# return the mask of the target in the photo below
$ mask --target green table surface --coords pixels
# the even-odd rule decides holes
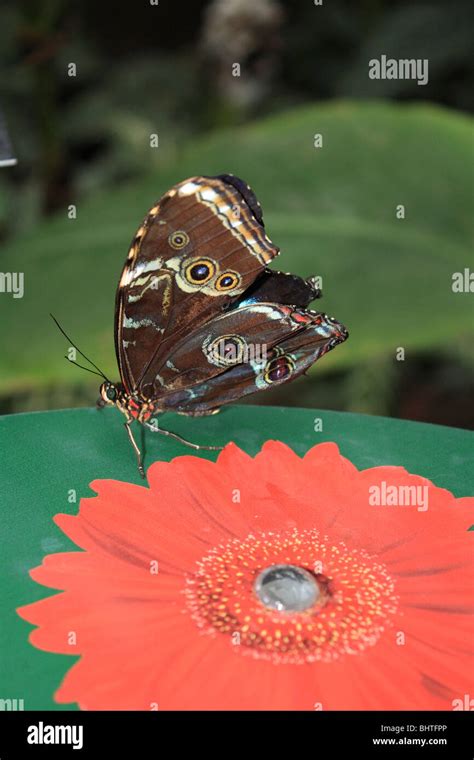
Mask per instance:
[[[44,555],[76,549],[51,520],[57,512],[76,514],[81,496],[91,496],[88,484],[96,478],[111,478],[143,484],[137,471],[134,455],[123,427],[123,417],[114,409],[75,409],[0,417],[1,468],[0,473],[2,581],[0,603],[0,699],[24,699],[24,709],[72,709],[54,704],[52,695],[75,658],[38,651],[26,641],[31,626],[16,616],[15,608],[53,593],[33,582],[28,575],[29,569],[40,564]],[[473,495],[474,433],[463,430],[371,416],[304,409],[248,406],[234,406],[213,417],[192,419],[172,414],[165,415],[160,424],[198,443],[222,445],[232,440],[252,456],[270,438],[287,442],[299,455],[322,441],[335,441],[345,455],[360,469],[385,464],[404,466],[411,472],[422,475],[459,496]],[[179,443],[146,430],[146,466],[157,459],[168,460],[179,455],[196,453]],[[77,492],[77,503],[70,503],[67,496],[72,488]],[[202,456],[213,459],[218,455],[214,452],[202,452]]]

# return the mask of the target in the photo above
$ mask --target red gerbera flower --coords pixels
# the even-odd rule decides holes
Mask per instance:
[[[189,455],[151,465],[148,472],[150,488],[108,480],[91,483],[98,496],[82,500],[78,516],[58,515],[55,522],[84,552],[49,555],[32,573],[34,580],[64,592],[19,609],[22,617],[39,627],[31,633],[31,642],[40,649],[82,656],[67,674],[55,697],[58,702],[76,702],[84,709],[380,709],[449,710],[472,689],[472,559],[469,509],[474,499],[459,498],[400,467],[377,467],[361,471],[340,455],[336,444],[320,444],[301,458],[282,443],[268,442],[254,459],[230,443],[214,463]]]

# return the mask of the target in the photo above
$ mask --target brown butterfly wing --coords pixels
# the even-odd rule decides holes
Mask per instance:
[[[274,346],[291,335],[303,329],[307,321],[304,311],[292,307],[269,303],[258,303],[231,310],[217,317],[194,331],[174,347],[165,358],[155,377],[156,395],[158,406],[162,394],[199,384],[227,371],[231,367],[250,361],[259,361]]]
[[[258,203],[250,189],[239,179],[194,177],[175,186],[151,209],[134,237],[121,277],[117,293],[115,325],[116,353],[123,384],[129,393],[137,393],[144,398],[154,398],[161,389],[156,380],[157,372],[174,345],[192,331],[219,315],[242,295],[279,251],[265,234]]]
[[[266,351],[256,358],[239,363],[204,380],[199,378],[199,374],[186,373],[180,382],[175,381],[174,386],[170,385],[159,401],[162,411],[172,410],[191,415],[209,412],[246,395],[294,380],[326,353],[348,337],[348,333],[344,326],[326,315],[313,311],[295,310],[275,304],[265,304],[268,309],[269,320],[273,323],[272,311],[285,310],[280,322],[280,339],[268,344]],[[245,322],[251,321],[251,313],[257,306],[251,306],[246,309]],[[245,332],[249,325],[241,325],[241,332]],[[278,334],[272,325],[273,339]],[[271,327],[267,321],[267,328]]]
[[[318,277],[310,277],[305,280],[297,275],[273,270],[265,269],[243,294],[239,298],[232,308],[237,308],[241,305],[263,302],[291,305],[295,307],[305,308],[314,300],[321,297],[322,293],[317,284]]]

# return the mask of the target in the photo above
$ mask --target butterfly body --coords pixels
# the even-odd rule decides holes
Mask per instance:
[[[273,271],[267,266],[280,251],[266,234],[260,205],[252,191],[243,181],[232,175],[221,175],[217,177],[193,177],[172,187],[149,211],[133,239],[117,289],[115,323],[115,346],[122,383],[115,385],[108,381],[101,386],[101,404],[115,404],[124,415],[128,426],[134,420],[146,425],[158,414],[170,410],[189,415],[213,414],[222,406],[248,394],[294,379],[303,373],[320,357],[348,337],[343,325],[322,313],[307,308],[321,294],[314,279]]]
[[[116,384],[106,381],[100,387],[101,406],[109,404],[115,405],[124,415],[130,421],[136,420],[143,424],[149,421],[156,412],[156,405],[152,402],[130,394],[126,391],[121,383]]]

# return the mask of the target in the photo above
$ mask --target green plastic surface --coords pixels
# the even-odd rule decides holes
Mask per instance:
[[[2,464],[0,474],[2,550],[2,588],[0,616],[0,646],[2,653],[0,673],[0,698],[23,699],[25,709],[70,709],[74,706],[56,705],[51,696],[75,658],[38,651],[28,643],[29,625],[16,615],[15,608],[51,594],[52,590],[39,586],[29,578],[28,570],[38,565],[46,554],[77,549],[51,521],[58,512],[77,513],[80,497],[92,495],[88,485],[93,479],[110,478],[141,483],[134,456],[123,427],[123,417],[114,409],[77,409],[61,411],[5,416],[0,418],[0,447]],[[232,440],[253,456],[269,438],[285,441],[300,455],[322,441],[335,441],[345,455],[360,469],[383,464],[403,465],[411,472],[426,476],[437,485],[448,489],[458,496],[473,495],[474,432],[384,418],[314,410],[248,406],[233,406],[212,417],[192,419],[171,414],[164,416],[161,424],[197,443],[222,445]],[[157,459],[168,460],[176,456],[195,452],[179,443],[146,430],[146,466]],[[77,503],[70,503],[67,497],[73,488],[77,494]],[[315,432],[315,421],[322,419],[322,432]],[[214,460],[216,453],[202,452],[203,456]]]

